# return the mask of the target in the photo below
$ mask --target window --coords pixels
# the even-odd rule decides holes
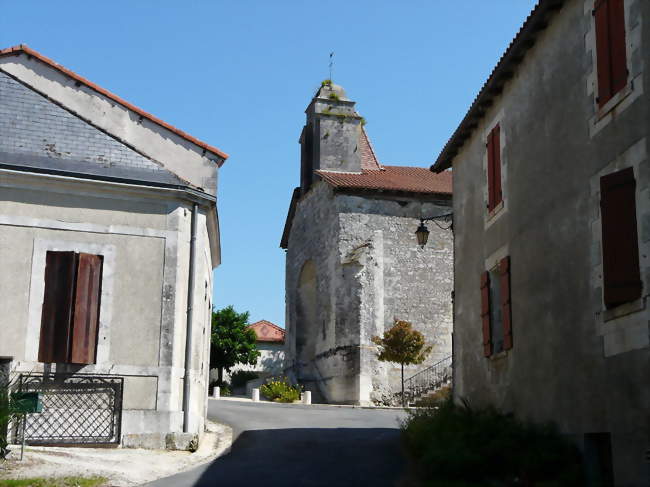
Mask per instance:
[[[504,257],[492,270],[483,272],[481,280],[481,296],[482,306],[481,310],[484,356],[489,357],[502,351],[512,349],[512,341],[510,286],[510,257]]]
[[[490,132],[488,136],[486,145],[487,149],[487,170],[488,192],[488,211],[493,211],[502,201],[501,168],[501,157],[500,150],[501,146],[500,139],[500,127],[498,123]]]
[[[45,284],[38,358],[39,362],[54,363],[95,364],[97,343],[101,289],[103,257],[84,253],[48,251],[46,255]]]
[[[599,107],[603,107],[612,97],[626,86],[628,76],[626,54],[624,0],[595,0],[593,15],[595,19],[598,95],[597,100]]]
[[[632,167],[601,177],[600,181],[601,201],[602,247],[603,273],[603,295],[606,308],[611,308],[640,298],[642,294],[642,284],[640,273],[635,197],[636,185],[633,168]]]

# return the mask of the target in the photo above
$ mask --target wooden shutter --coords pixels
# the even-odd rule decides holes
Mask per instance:
[[[612,96],[626,86],[628,76],[626,51],[625,28],[624,0],[609,0],[609,14],[610,22],[609,29],[610,39],[611,77]]]
[[[494,189],[495,185],[494,178],[494,152],[493,148],[494,142],[493,137],[493,133],[491,130],[488,136],[486,147],[487,147],[487,166],[488,198],[488,211],[492,211],[495,206],[495,200]]]
[[[596,0],[594,10],[596,41],[597,74],[598,80],[598,103],[600,108],[619,91],[626,86],[628,76],[627,69],[625,29],[624,0]]]
[[[74,314],[71,345],[70,362],[77,364],[90,364],[95,363],[101,289],[102,268],[103,260],[101,256],[79,253],[74,308]]]
[[[607,309],[640,298],[642,293],[642,283],[640,275],[635,193],[637,188],[632,167],[604,176],[600,178],[601,200],[601,207],[604,301]]]
[[[500,125],[497,124],[492,131],[493,144],[492,145],[493,150],[494,180],[494,208],[502,201],[501,167],[500,152]]]
[[[500,145],[500,126],[496,125],[489,133],[487,143],[487,154],[488,162],[487,166],[488,178],[488,210],[491,211],[502,201],[501,176]]]
[[[484,356],[488,357],[492,355],[491,327],[490,306],[490,281],[489,272],[482,272],[481,279],[481,314],[482,322],[483,344],[483,348]]]
[[[511,314],[510,269],[510,259],[508,255],[507,257],[502,258],[499,264],[500,280],[500,289],[502,318],[504,337],[504,350],[511,349],[513,345],[512,336]]]
[[[39,345],[38,361],[45,363],[67,362],[69,354],[71,331],[71,324],[73,316],[73,306],[77,265],[77,257],[74,252],[60,252],[48,251],[46,257],[44,297],[42,311],[41,327]]]

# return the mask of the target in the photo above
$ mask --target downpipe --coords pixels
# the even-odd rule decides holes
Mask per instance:
[[[194,288],[195,278],[196,241],[198,213],[198,203],[193,203],[191,218],[190,252],[189,259],[188,294],[187,299],[186,340],[184,370],[183,395],[182,407],[183,411],[183,432],[187,433],[189,428],[189,409],[190,389],[191,383],[190,376],[192,352],[193,309]]]

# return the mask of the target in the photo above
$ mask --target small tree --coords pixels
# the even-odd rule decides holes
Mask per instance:
[[[372,338],[372,342],[379,346],[378,357],[380,361],[399,363],[401,366],[401,389],[402,403],[404,406],[404,365],[417,364],[421,364],[431,351],[432,347],[427,346],[423,335],[418,331],[413,329],[410,322],[399,320],[395,320],[394,326],[384,333],[383,337],[376,336]]]
[[[217,368],[219,385],[223,383],[223,370],[228,370],[237,363],[255,364],[260,354],[257,350],[255,332],[247,327],[249,318],[249,312],[237,313],[231,305],[227,307],[212,313],[211,334],[210,368]]]

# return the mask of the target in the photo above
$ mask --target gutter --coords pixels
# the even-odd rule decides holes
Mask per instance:
[[[184,194],[189,199],[193,201],[201,201],[216,204],[216,197],[197,189],[184,185],[139,180],[133,179],[91,174],[78,172],[57,170],[10,164],[0,163],[0,172],[5,172],[11,174],[16,174],[45,177],[50,179],[89,182],[87,183],[98,182],[114,186],[121,187],[125,186],[146,189],[151,189],[155,188]]]
[[[189,426],[189,411],[190,389],[190,375],[192,352],[193,310],[194,287],[195,275],[196,245],[196,240],[198,213],[198,203],[193,203],[191,219],[190,253],[189,260],[188,292],[187,303],[186,338],[184,370],[183,396],[182,409],[184,413],[183,420],[183,432],[188,432]]]

